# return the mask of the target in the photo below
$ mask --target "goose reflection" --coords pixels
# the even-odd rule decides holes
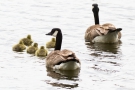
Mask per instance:
[[[48,82],[47,80],[47,84],[49,84],[55,87],[59,87],[68,89],[72,89],[78,87],[78,83],[68,84],[60,83],[56,82],[52,83],[54,82]]]
[[[52,78],[57,80],[59,81],[47,80],[45,81],[46,83],[56,87],[66,88],[70,89],[78,87],[78,83],[74,82],[77,81],[78,81],[78,76],[80,72],[80,69],[74,70],[55,70],[55,71],[52,69],[51,68],[47,68],[47,76],[52,77]],[[65,81],[63,82],[59,80],[70,80],[72,82],[73,80],[73,83],[65,83]]]
[[[91,43],[86,43],[87,48],[91,48],[90,49],[95,51],[99,51],[103,52],[101,51],[105,52],[109,52],[115,54],[117,54],[120,50],[121,42],[117,43],[110,44],[109,43],[107,44],[101,43],[89,44]]]
[[[86,44],[88,49],[89,49],[91,53],[90,52],[90,56],[93,56],[94,57],[94,61],[95,59],[98,63],[102,64],[106,63],[104,64],[109,64],[115,66],[119,66],[120,65],[117,61],[118,59],[119,61],[122,55],[121,48],[120,50],[121,43],[107,44],[100,43],[96,43],[94,44]],[[98,68],[97,67],[100,65],[96,64],[93,69],[97,69]],[[98,70],[104,71],[108,71],[109,70],[105,70],[99,69]]]

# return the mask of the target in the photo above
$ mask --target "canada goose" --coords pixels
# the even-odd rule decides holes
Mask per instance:
[[[46,44],[46,48],[54,48],[55,47],[56,39],[54,38],[52,38],[51,41],[47,42]]]
[[[46,66],[54,69],[65,70],[75,70],[80,68],[80,60],[76,57],[75,53],[70,50],[64,49],[65,50],[61,50],[62,40],[62,33],[60,29],[58,28],[54,28],[51,30],[52,31],[45,35],[51,35],[55,37],[56,37],[56,39],[55,50],[49,53],[49,54],[46,58]]]
[[[112,24],[108,23],[101,25],[99,23],[99,17],[98,13],[99,11],[98,4],[93,4],[92,7],[93,5],[93,9],[92,9],[94,16],[95,21],[95,25],[93,25],[88,28],[85,33],[85,41],[87,42],[96,43],[94,42],[105,43],[115,43],[119,41],[121,37],[121,32],[119,32],[123,29],[121,28],[114,28],[116,27]]]
[[[18,44],[14,45],[12,48],[13,51],[21,52],[26,49],[26,47],[21,39]]]
[[[48,52],[43,45],[42,47],[41,45],[40,49],[38,49],[35,53],[36,56],[42,57],[46,57],[48,53]]]
[[[21,39],[26,46],[30,46],[33,42],[31,38],[31,35],[27,35],[27,38],[23,38]]]
[[[38,50],[38,43],[34,43],[33,46],[29,46],[27,49],[27,53],[34,54],[35,54],[36,50]]]

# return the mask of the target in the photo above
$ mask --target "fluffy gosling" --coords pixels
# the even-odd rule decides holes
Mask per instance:
[[[41,57],[46,57],[48,54],[48,52],[43,45],[42,47],[41,45],[40,49],[38,49],[35,53],[36,56]]]
[[[24,44],[22,40],[20,40],[18,44],[14,45],[12,48],[13,51],[22,52],[23,52],[24,49],[25,51],[26,47]]]
[[[56,39],[54,38],[52,38],[51,41],[47,42],[46,44],[46,48],[55,48]]]
[[[27,49],[27,53],[31,54],[35,54],[36,50],[38,50],[38,43],[34,43],[33,46],[29,46]]]
[[[33,43],[32,38],[31,40],[31,35],[27,35],[27,38],[22,38],[21,40],[23,41],[24,45],[29,46]]]

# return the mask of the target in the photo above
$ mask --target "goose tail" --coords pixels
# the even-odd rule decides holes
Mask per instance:
[[[117,28],[115,29],[108,29],[110,33],[113,32],[119,32],[123,29],[121,28]]]

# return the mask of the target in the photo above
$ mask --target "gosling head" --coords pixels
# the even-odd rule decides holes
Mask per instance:
[[[52,42],[55,42],[57,40],[54,38],[52,38]]]
[[[30,39],[31,39],[31,35],[27,35],[27,38]]]
[[[50,31],[52,32],[50,32],[45,35],[51,35],[55,37],[56,37],[58,33],[61,33],[61,30],[58,28],[54,28]]]
[[[40,49],[44,49],[44,46],[41,46]]]
[[[34,45],[34,47],[38,47],[38,43],[34,43],[33,47]]]
[[[19,44],[24,44],[22,40],[21,41],[20,39]]]

